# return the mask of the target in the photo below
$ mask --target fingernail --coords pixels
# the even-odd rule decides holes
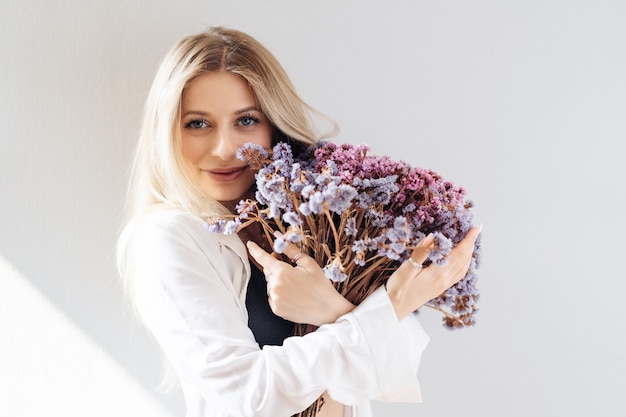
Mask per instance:
[[[434,238],[433,233],[429,233],[422,241],[422,245],[424,246],[428,246],[429,245],[433,242]]]

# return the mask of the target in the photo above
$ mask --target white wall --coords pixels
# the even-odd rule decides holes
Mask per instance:
[[[369,1],[157,1],[3,0],[0,21],[0,246],[2,293],[0,357],[0,415],[40,415],[45,406],[51,415],[96,415],[90,404],[100,412],[121,416],[130,391],[141,390],[126,415],[184,414],[180,395],[163,396],[154,390],[161,372],[156,349],[125,311],[114,267],[113,248],[119,222],[129,160],[143,101],[161,56],[178,38],[213,24],[246,30],[267,45],[282,60],[304,99],[337,119],[343,128],[339,141],[370,143],[374,150],[434,170],[465,186],[476,203],[476,218],[484,223],[481,310],[476,328],[451,333],[441,328],[437,314],[425,311],[422,321],[433,338],[420,372],[425,402],[419,405],[376,404],[377,416],[417,416],[623,416],[626,409],[625,313],[622,307],[626,278],[624,271],[626,183],[622,146],[626,133],[626,5],[624,1]]]

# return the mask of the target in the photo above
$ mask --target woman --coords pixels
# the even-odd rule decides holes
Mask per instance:
[[[412,262],[403,263],[387,282],[356,308],[336,291],[313,260],[292,246],[284,253],[296,263],[282,262],[264,250],[268,244],[256,233],[243,236],[211,234],[203,228],[205,218],[233,210],[233,205],[254,188],[254,173],[235,154],[246,141],[268,148],[278,141],[288,141],[293,146],[307,146],[319,139],[310,120],[322,116],[300,100],[280,64],[260,43],[241,32],[214,27],[206,32],[183,39],[169,52],[160,67],[149,94],[132,173],[129,197],[129,220],[119,240],[119,263],[126,287],[143,322],[154,335],[179,378],[188,407],[187,416],[289,416],[304,410],[322,396],[316,407],[319,417],[368,416],[370,398],[386,401],[421,401],[416,375],[421,353],[429,341],[412,312],[465,276],[479,229],[473,229],[451,254],[448,266],[421,268],[431,243],[427,237],[412,254]],[[303,337],[289,337],[294,321],[322,327]]]

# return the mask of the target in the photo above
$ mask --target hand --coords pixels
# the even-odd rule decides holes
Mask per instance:
[[[317,326],[334,322],[338,317],[351,311],[355,306],[339,294],[318,264],[309,256],[300,252],[299,248],[290,243],[284,253],[291,259],[296,259],[296,266],[279,260],[252,241],[248,241],[247,246],[250,254],[257,263],[261,265],[267,281],[269,305],[275,314],[285,319],[293,322],[311,324]]]
[[[470,229],[462,241],[449,253],[447,265],[441,266],[432,264],[425,268],[417,268],[408,261],[404,262],[390,277],[386,286],[388,294],[399,319],[403,318],[411,312],[416,310],[424,304],[439,295],[462,279],[466,274],[470,264],[475,241],[482,229],[482,225]],[[420,243],[411,256],[414,262],[419,265],[426,261],[434,239],[429,235]]]

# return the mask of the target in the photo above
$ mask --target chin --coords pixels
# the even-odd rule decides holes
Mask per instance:
[[[232,189],[228,190],[224,190],[220,192],[218,192],[214,189],[207,193],[209,197],[220,202],[227,202],[236,200],[238,202],[243,196],[244,192],[239,192]]]

